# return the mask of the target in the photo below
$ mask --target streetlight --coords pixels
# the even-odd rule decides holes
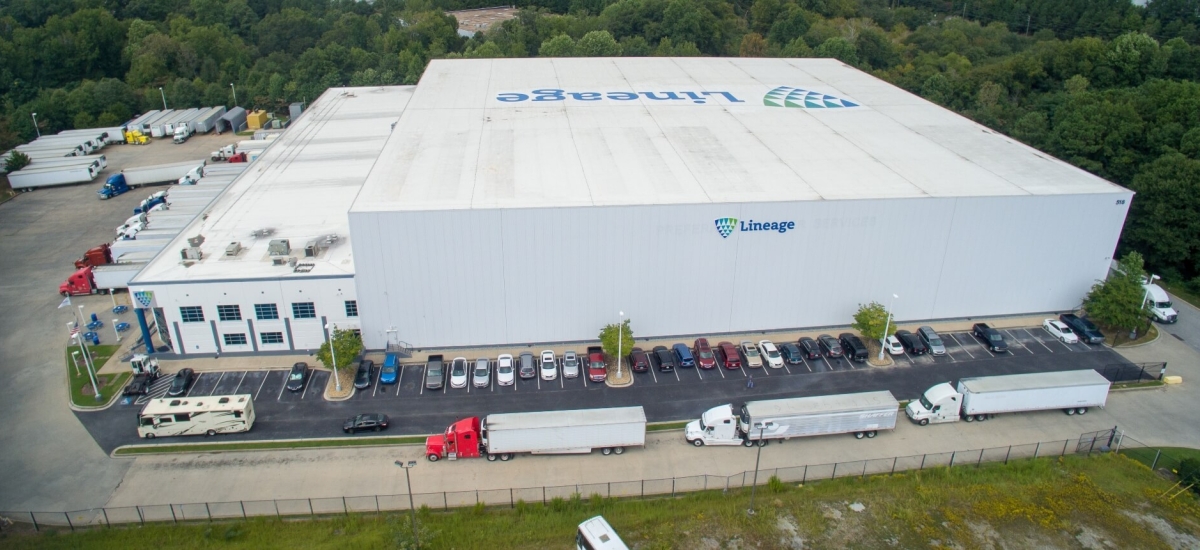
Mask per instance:
[[[159,87],[160,93],[163,102],[164,110],[168,110],[167,103],[165,97],[165,92],[163,91],[163,87]]]
[[[760,429],[760,437],[758,441],[758,447],[754,477],[752,485],[752,492],[749,507],[747,511],[748,515],[754,515],[753,502],[754,500],[762,448],[765,444],[763,437],[766,428],[770,427],[774,428],[775,423],[770,421],[755,423],[754,427]]]
[[[38,127],[36,116],[36,112],[32,112],[31,114],[33,119],[34,127],[38,138],[40,138],[40,131]]]
[[[618,336],[618,360],[617,379],[621,379],[621,359],[622,351],[623,329],[623,311],[619,311]]]
[[[892,315],[892,307],[896,298],[897,300],[899,295],[893,294],[893,299],[889,304],[887,315],[887,320],[885,323],[885,329],[880,341],[880,350],[878,360],[881,361],[884,359],[884,349],[886,346],[886,339],[888,335],[888,331],[890,330],[890,319]]]
[[[94,374],[91,361],[85,345],[85,339],[82,334],[78,331],[78,326],[68,322],[67,324],[69,332],[75,331],[71,335],[71,339],[77,339],[92,385],[95,391],[96,400],[102,400],[102,396]]]
[[[234,107],[237,107],[236,89],[233,83],[230,83],[231,88],[232,90],[234,103]]]
[[[406,476],[406,482],[407,490],[410,502],[410,515],[412,522],[412,530],[414,538],[415,547],[419,549],[419,539],[415,516],[415,510],[411,486],[411,481],[409,473],[409,469],[413,468],[417,465],[416,461],[410,461],[406,464],[396,459],[395,464],[404,469]]]
[[[336,330],[336,326],[331,324],[325,324],[327,344],[329,343],[335,379],[335,390],[338,392],[342,391],[336,363],[336,356],[333,344],[330,337],[330,330]]]
[[[116,340],[119,344],[120,340],[120,334],[117,328],[117,325],[119,321],[120,320],[115,318],[112,320],[112,324]]]

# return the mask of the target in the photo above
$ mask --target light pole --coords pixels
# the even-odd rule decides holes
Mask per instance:
[[[36,116],[36,112],[32,112],[31,114],[33,119],[34,128],[38,138],[40,138],[40,131],[38,127]]]
[[[329,344],[335,379],[335,390],[338,392],[342,391],[336,363],[336,356],[330,333],[332,326],[332,330],[336,330],[336,326],[331,324],[325,324],[326,334],[326,339]]]
[[[756,460],[755,471],[752,486],[752,493],[747,514],[752,515],[755,513],[753,507],[756,488],[762,448],[765,444],[763,438],[766,428],[775,426],[773,422],[760,422],[753,425],[760,430],[760,437],[757,444],[758,448]]]
[[[410,461],[406,464],[398,460],[394,463],[405,470],[406,478],[406,482],[407,490],[410,502],[410,515],[412,522],[412,530],[414,538],[415,547],[419,549],[419,539],[415,515],[415,510],[411,486],[411,481],[408,470],[416,466],[416,461]]]
[[[623,332],[623,311],[619,311],[618,336],[618,360],[617,379],[621,378],[622,363],[621,363]]]
[[[79,331],[72,334],[72,339],[77,339],[80,346],[81,353],[83,356],[86,368],[93,387],[95,391],[95,396],[98,401],[102,399],[101,392],[96,380],[85,344],[85,339]],[[68,330],[78,329],[78,326],[68,322]]]
[[[230,84],[232,91],[234,103],[234,107],[238,107],[237,106],[236,89],[233,83],[230,83]]]
[[[895,299],[898,299],[898,295],[893,294],[893,299],[889,304],[887,312],[887,320],[885,323],[885,329],[880,341],[880,350],[878,360],[882,361],[884,358],[885,345],[887,336],[890,329],[890,319],[892,315],[892,309]]]
[[[165,93],[163,89],[163,87],[159,87],[161,97],[163,102],[164,110],[168,110],[167,103],[165,97]]]
[[[119,344],[120,340],[120,334],[117,328],[117,323],[118,325],[119,319],[114,319],[112,320],[112,324],[116,340]]]

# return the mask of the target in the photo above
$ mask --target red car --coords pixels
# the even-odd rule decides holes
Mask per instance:
[[[646,372],[649,368],[649,361],[648,357],[643,349],[639,347],[633,347],[628,357],[629,367],[635,372]]]
[[[693,348],[693,354],[698,364],[699,368],[708,369],[714,368],[716,364],[714,354],[706,338],[699,338],[695,340]]]
[[[738,350],[731,342],[723,341],[718,344],[716,351],[722,365],[727,369],[732,370],[736,370],[741,368],[741,359]]]

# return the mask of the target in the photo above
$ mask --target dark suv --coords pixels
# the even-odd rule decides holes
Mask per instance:
[[[645,351],[639,347],[634,347],[630,353],[628,359],[630,367],[634,372],[647,372],[649,368],[649,360]]]
[[[856,362],[866,362],[869,353],[864,343],[857,335],[850,333],[843,333],[839,335],[839,341],[847,357]]]
[[[973,327],[972,331],[975,336],[984,342],[986,347],[991,351],[997,353],[1003,353],[1008,351],[1008,347],[1006,342],[1000,332],[984,323],[975,323]]]
[[[779,348],[784,360],[787,364],[794,365],[803,364],[803,356],[804,354],[799,345],[790,342],[781,344]]]
[[[533,354],[529,352],[522,352],[518,358],[518,374],[521,379],[531,379],[537,376],[537,370],[536,368]]]
[[[828,357],[833,358],[837,358],[843,356],[843,349],[838,340],[827,334],[823,334],[818,336],[817,340],[823,353]]]
[[[674,371],[676,364],[674,353],[664,346],[655,346],[653,350],[654,357],[660,371]]]
[[[1063,314],[1058,318],[1076,333],[1081,341],[1090,344],[1102,344],[1105,338],[1096,325],[1087,319],[1073,314]]]
[[[913,355],[922,355],[927,354],[928,350],[924,342],[916,335],[906,330],[899,330],[894,334],[901,343],[907,353]]]
[[[798,344],[802,349],[806,359],[813,360],[820,358],[822,352],[820,346],[813,338],[807,337],[803,337],[798,340]]]
[[[427,362],[427,366],[425,374],[425,389],[438,390],[443,388],[444,380],[445,376],[444,359],[442,355],[430,355]]]

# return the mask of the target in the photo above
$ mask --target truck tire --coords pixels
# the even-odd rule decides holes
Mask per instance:
[[[1068,416],[1072,416],[1076,414],[1076,409],[1072,408],[1070,408],[1065,411]]]
[[[602,455],[607,456],[611,454],[613,449],[605,447],[607,448],[602,448],[601,451]]]
[[[500,460],[503,461],[509,461],[512,457],[513,455],[508,453],[504,453],[500,455]]]
[[[625,447],[614,447],[613,450],[614,454],[619,455],[623,454],[625,449],[623,448]]]
[[[873,430],[866,433],[866,437],[869,438],[875,438],[877,434],[877,431]]]
[[[492,454],[486,454],[486,459],[491,462],[492,462],[496,461],[498,457],[496,455]]]
[[[770,441],[765,439],[761,439],[757,441],[757,446],[762,447],[766,446],[769,442]]]
[[[1087,413],[1088,409],[1089,408],[1083,407],[1077,409],[1077,414],[1079,415],[1083,415]]]
[[[155,434],[153,433],[147,433],[144,437],[147,439],[153,439],[155,438]]]
[[[863,439],[866,433],[862,432],[854,432],[854,437],[857,439]]]
[[[967,415],[962,418],[967,422],[973,422],[975,418],[973,415]]]
[[[982,414],[975,416],[976,421],[982,422],[987,420],[989,416]]]
[[[689,442],[696,447],[700,447],[704,446],[704,441],[701,439],[696,439]]]
[[[754,442],[752,440],[746,439],[745,439],[743,443],[744,447],[750,448],[754,446]]]
[[[210,429],[206,431],[206,435],[212,437],[210,436],[215,436],[217,433],[214,429]]]
[[[427,456],[427,460],[431,462],[437,462],[440,458],[440,456],[436,454],[428,454]]]
[[[929,419],[922,419],[917,423],[921,426],[926,426],[930,423]]]

